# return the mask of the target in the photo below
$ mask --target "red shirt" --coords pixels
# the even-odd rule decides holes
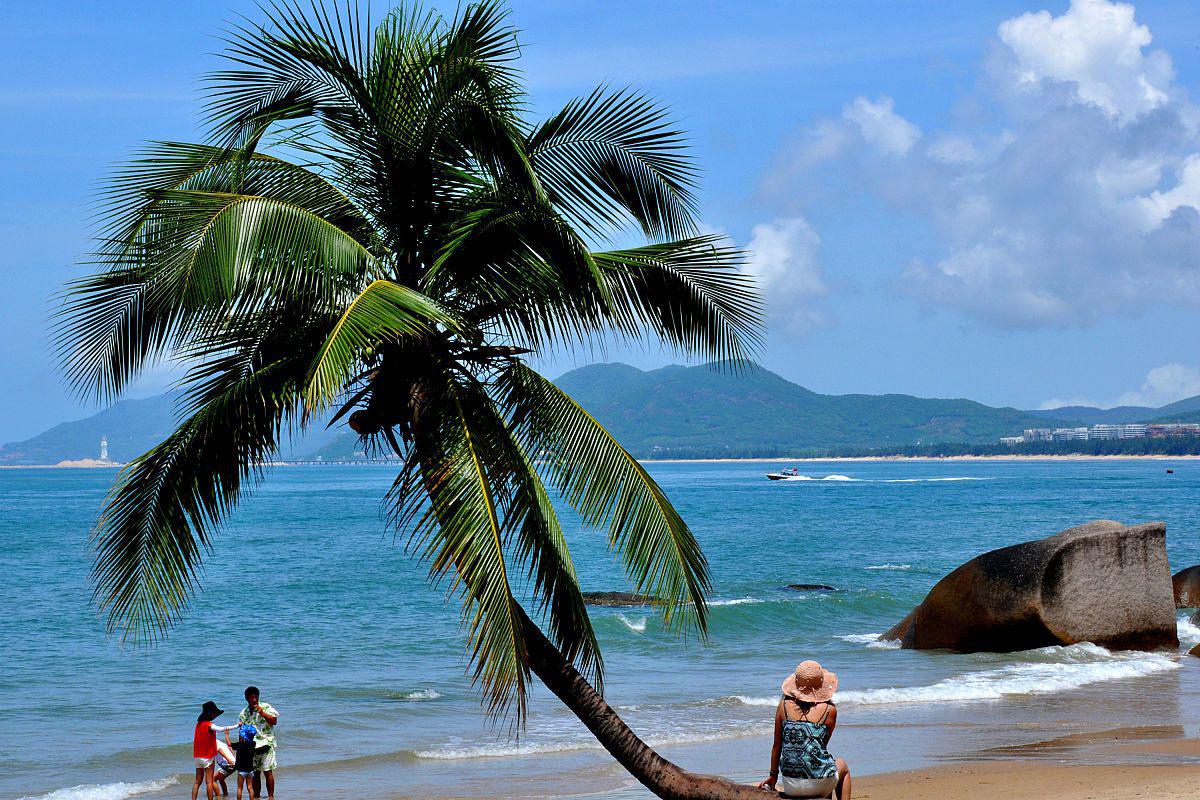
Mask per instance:
[[[211,729],[213,724],[211,720],[198,722],[195,726],[193,752],[193,758],[214,758],[217,752],[216,743],[216,734]]]

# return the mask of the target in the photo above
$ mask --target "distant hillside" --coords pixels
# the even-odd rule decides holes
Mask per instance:
[[[87,458],[98,458],[101,438],[107,436],[109,457],[115,461],[125,462],[144,452],[164,438],[173,428],[175,395],[166,394],[144,399],[122,400],[105,410],[84,419],[60,424],[30,439],[0,446],[0,465],[42,465]]]
[[[117,462],[127,462],[161,442],[175,427],[175,406],[178,395],[169,393],[149,398],[119,401],[107,409],[81,420],[60,424],[25,441],[8,443],[0,447],[0,465],[51,465],[64,461],[99,457],[101,437],[107,437],[109,458]],[[337,435],[338,431],[325,431],[322,426],[313,426],[307,435],[283,447],[283,457],[291,458],[322,446]]]
[[[989,443],[1024,428],[1044,424],[1043,418],[1011,408],[994,408],[966,399],[929,399],[903,395],[826,395],[813,392],[759,367],[732,374],[703,367],[670,367],[646,372],[623,364],[596,364],[564,374],[557,383],[602,422],[638,457],[721,457],[795,455],[832,450],[879,448],[944,442]]]
[[[1000,436],[1047,424],[1044,417],[1010,408],[994,408],[969,400],[924,399],[907,395],[826,395],[815,393],[760,367],[733,373],[702,367],[669,366],[647,372],[622,363],[588,365],[561,376],[556,382],[603,424],[638,458],[767,457],[947,443],[995,443]],[[311,455],[327,460],[352,459],[362,446],[352,434],[345,434]]]
[[[1046,418],[1045,426],[1060,426],[1068,421],[1090,426],[1098,424],[1115,424],[1135,422],[1147,422],[1161,415],[1161,410],[1148,407],[1134,406],[1123,406],[1105,409],[1083,406],[1066,406],[1053,409],[1033,411],[1032,414]],[[1179,401],[1185,403],[1190,401]]]
[[[824,454],[838,455],[909,451],[955,445],[976,448],[997,445],[999,437],[1019,434],[1023,429],[1143,421],[1200,421],[1200,396],[1156,409],[1131,406],[1107,410],[1079,406],[1043,411],[996,408],[966,399],[932,399],[903,395],[825,395],[808,390],[760,367],[730,374],[705,367],[671,366],[649,371],[618,363],[586,366],[563,375],[556,382],[601,421],[636,456],[643,458],[759,457]],[[108,436],[110,458],[127,461],[160,441],[173,428],[173,396],[165,395],[151,399],[123,401],[87,419],[60,425],[29,440],[0,447],[0,465],[41,464],[98,456],[100,436]],[[362,458],[363,445],[343,424],[332,430],[314,424],[306,436],[283,448],[281,458],[338,460]]]

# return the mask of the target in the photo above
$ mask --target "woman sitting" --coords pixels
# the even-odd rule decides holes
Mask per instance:
[[[777,708],[769,778],[759,785],[760,789],[779,790],[784,796],[821,798],[828,797],[836,788],[838,800],[851,800],[851,778],[847,764],[829,753],[828,742],[836,726],[837,710],[832,700],[838,684],[837,676],[811,660],[802,662],[783,684],[783,697]]]

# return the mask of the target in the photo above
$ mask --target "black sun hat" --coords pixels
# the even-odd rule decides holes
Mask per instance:
[[[218,708],[216,704],[210,700],[203,704],[200,716],[198,721],[211,721],[225,712],[222,709]]]

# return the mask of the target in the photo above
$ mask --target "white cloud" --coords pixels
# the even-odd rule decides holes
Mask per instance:
[[[1047,11],[1025,14],[1002,23],[997,34],[1014,56],[1013,67],[1017,81],[1026,88],[1041,89],[1046,82],[1064,83],[1072,89],[1079,102],[1094,105],[1112,116],[1128,120],[1166,104],[1174,74],[1170,59],[1163,50],[1145,51],[1153,40],[1149,27],[1136,23],[1134,5],[1104,0],[1073,0],[1068,10],[1057,18]]]
[[[1145,225],[1148,230],[1158,229],[1176,210],[1185,206],[1200,210],[1200,155],[1192,154],[1185,158],[1179,170],[1178,183],[1171,189],[1164,191],[1155,190],[1147,196],[1136,197],[1136,201],[1145,214]]]
[[[814,301],[829,293],[819,258],[820,238],[805,219],[792,216],[757,225],[753,229],[748,247],[749,259],[746,270],[758,278],[759,288],[766,299],[768,314],[781,321],[794,332],[803,333],[824,322],[823,315],[813,307]]]
[[[1172,363],[1157,367],[1149,371],[1144,382],[1139,390],[1124,393],[1118,400],[1116,405],[1139,405],[1156,407],[1200,394],[1200,368],[1177,363]]]
[[[882,95],[877,101],[871,101],[863,97],[858,97],[843,109],[843,118],[857,126],[864,140],[882,153],[889,155],[906,155],[921,136],[919,128],[894,112],[894,98]]]
[[[1098,401],[1085,398],[1051,399],[1041,404],[1042,410],[1077,405],[1110,408],[1120,406],[1143,406],[1157,408],[1187,398],[1200,395],[1200,367],[1177,363],[1170,363],[1150,370],[1139,389],[1126,392],[1114,399],[1106,401]]]
[[[980,82],[965,104],[983,110],[960,124],[923,132],[898,113],[891,98],[852,100],[838,120],[820,120],[805,132],[765,184],[802,210],[807,199],[869,192],[905,217],[921,220],[929,234],[920,251],[893,254],[904,266],[896,285],[928,310],[951,309],[970,319],[1001,328],[1079,327],[1110,315],[1131,315],[1163,302],[1200,309],[1200,112],[1172,82],[1169,56],[1148,50],[1151,32],[1135,20],[1133,7],[1104,0],[1076,0],[1063,15],[1027,14],[999,25],[998,57],[986,60]]]

